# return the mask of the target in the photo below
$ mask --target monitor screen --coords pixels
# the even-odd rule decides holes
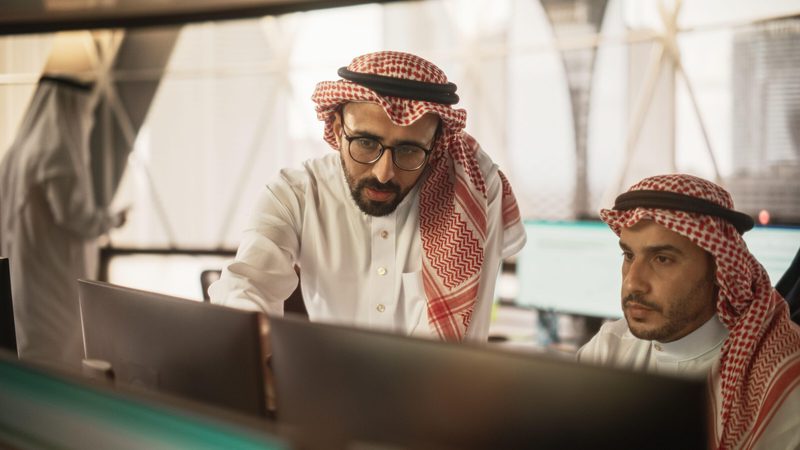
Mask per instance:
[[[267,415],[265,383],[266,359],[263,336],[265,332],[265,315],[257,313],[99,282],[79,280],[79,295],[85,354],[87,359],[107,361],[113,370],[115,382],[178,395],[245,413],[263,416]]]
[[[748,248],[751,252],[764,267],[768,274],[773,285],[777,284],[790,265],[800,246],[800,226],[793,227],[787,226],[757,226],[750,231],[746,232],[743,236]]]
[[[567,221],[563,222],[525,221],[528,242],[517,257],[517,274],[519,286],[517,301],[519,305],[558,312],[608,318],[622,318],[620,303],[621,269],[622,258],[617,236],[601,221]],[[774,286],[788,268],[800,245],[800,227],[760,226],[744,234],[744,238],[750,250],[766,269]]]
[[[706,386],[704,380],[684,380],[588,365],[541,354],[514,353],[486,346],[456,344],[305,321],[287,316],[282,319],[270,318],[272,358],[276,387],[278,424],[313,430],[334,448],[456,448],[460,449],[485,448],[706,448]]]

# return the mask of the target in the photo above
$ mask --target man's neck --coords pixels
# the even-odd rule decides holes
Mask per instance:
[[[658,346],[664,354],[677,359],[690,358],[704,353],[720,344],[728,336],[728,331],[720,321],[717,315],[715,314],[702,325],[687,335],[674,341],[663,343],[657,341],[653,341],[654,345]]]

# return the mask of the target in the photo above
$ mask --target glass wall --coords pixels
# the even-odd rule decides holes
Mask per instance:
[[[591,219],[630,183],[645,176],[674,171],[690,173],[717,180],[734,192],[736,203],[752,214],[767,208],[776,220],[800,224],[800,163],[796,121],[800,107],[798,19],[784,19],[798,12],[784,1],[684,1],[676,18],[678,34],[670,34],[659,13],[657,0],[432,0],[348,7],[244,20],[183,25],[165,72],[129,67],[111,74],[118,83],[160,79],[160,85],[138,135],[113,207],[131,207],[127,224],[107,237],[111,247],[235,251],[244,222],[260,190],[283,169],[332,151],[321,139],[322,131],[310,98],[316,82],[337,79],[336,70],[359,54],[384,49],[416,53],[438,64],[459,87],[460,106],[468,111],[467,129],[504,171],[515,189],[524,218],[531,220]],[[0,144],[7,149],[50,50],[53,35],[0,37]],[[158,291],[158,280],[137,268],[141,262],[113,263],[109,277]],[[203,263],[184,264],[186,278],[198,279],[197,269],[221,265],[219,259],[202,259]],[[178,259],[165,256],[148,258],[147,266],[162,273]],[[197,291],[172,283],[161,290],[198,298]],[[654,64],[651,56],[661,48],[666,56]],[[674,52],[658,43],[675,41]]]

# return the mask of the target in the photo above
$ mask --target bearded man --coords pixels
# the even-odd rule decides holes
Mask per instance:
[[[657,176],[642,180],[616,199],[613,209],[601,211],[601,217],[618,236],[623,255],[621,296],[624,318],[607,324],[577,353],[580,361],[673,375],[707,377],[711,391],[713,449],[800,449],[800,328],[790,320],[787,303],[773,287],[765,270],[747,248],[741,234],[753,227],[752,218],[735,210],[730,194],[715,184],[693,176],[676,174]]]
[[[259,309],[268,314],[283,315],[283,303],[299,283],[294,267],[299,267],[302,295],[310,320],[383,330],[409,335],[432,337],[450,341],[486,341],[496,279],[503,260],[519,251],[526,241],[514,195],[504,176],[471,136],[464,132],[466,111],[452,107],[457,102],[456,87],[437,66],[412,54],[385,51],[360,56],[338,71],[341,80],[319,83],[313,95],[318,118],[325,123],[324,140],[337,152],[305,162],[302,169],[284,169],[263,191],[235,258],[209,290],[212,301],[232,306]]]

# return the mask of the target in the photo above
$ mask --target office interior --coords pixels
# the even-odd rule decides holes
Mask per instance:
[[[90,140],[91,180],[97,206],[128,212],[125,223],[91,242],[96,280],[206,303],[206,289],[226,261],[233,259],[243,228],[262,186],[282,169],[330,152],[309,98],[316,82],[336,79],[336,70],[357,55],[385,49],[415,53],[437,63],[458,86],[461,107],[468,111],[467,130],[503,170],[514,189],[529,238],[525,249],[504,263],[497,285],[488,349],[495,352],[570,360],[604,322],[621,318],[619,291],[621,257],[616,238],[600,220],[598,212],[638,179],[661,173],[690,173],[716,182],[731,192],[737,208],[755,218],[758,226],[744,238],[775,284],[784,276],[800,248],[800,1],[614,0],[225,1],[165,2],[47,0],[0,4],[0,159],[15,139],[43,74],[89,82],[98,98]],[[35,426],[19,418],[46,417],[64,448],[92,448],[100,442],[126,448],[326,448],[303,432],[165,393],[143,391],[14,359],[13,351],[0,359],[1,395],[2,408],[0,443],[23,448],[46,446]]]

